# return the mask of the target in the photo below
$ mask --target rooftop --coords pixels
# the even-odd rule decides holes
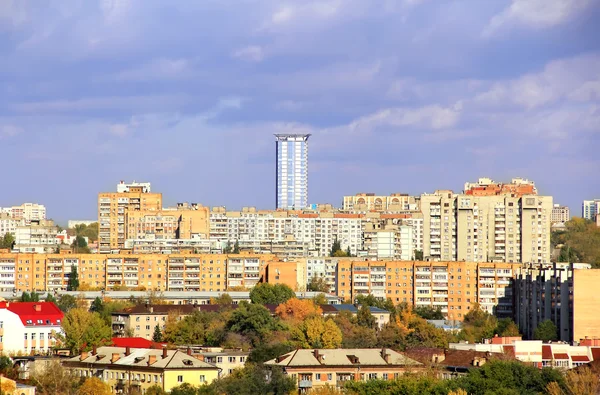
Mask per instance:
[[[400,366],[421,366],[421,363],[398,352],[388,349],[298,349],[272,360],[266,362],[267,365],[273,365],[291,367],[324,366],[387,366],[391,365]]]
[[[6,309],[18,315],[24,325],[29,326],[37,326],[60,325],[64,315],[62,311],[52,302],[0,302],[0,309]]]

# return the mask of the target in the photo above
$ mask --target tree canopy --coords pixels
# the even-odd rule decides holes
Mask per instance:
[[[558,334],[556,325],[550,320],[545,320],[540,322],[534,331],[534,339],[539,340],[546,342],[558,340]]]
[[[594,222],[581,218],[575,217],[565,223],[566,230],[553,232],[551,237],[552,245],[555,246],[562,245],[557,262],[583,262],[592,264],[596,268],[600,267],[600,227],[595,226]]]
[[[288,286],[284,284],[280,284],[258,283],[250,292],[250,300],[255,304],[273,304],[278,305],[285,302],[290,299],[295,297],[294,291]]]

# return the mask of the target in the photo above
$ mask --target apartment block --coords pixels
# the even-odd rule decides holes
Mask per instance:
[[[0,208],[0,214],[8,214],[12,218],[18,220],[23,220],[27,224],[32,221],[40,221],[46,219],[46,209],[44,205],[33,203],[23,203],[22,205],[3,208]]]
[[[15,243],[14,248],[15,252],[46,253],[56,252],[57,248],[59,248],[58,232],[58,228],[52,220],[31,220],[29,224],[22,224],[17,227],[15,233]]]
[[[170,314],[175,316],[179,320],[184,318],[190,315],[198,309],[193,305],[181,305],[159,304],[157,305],[138,305],[125,310],[112,313],[111,318],[111,324],[114,337],[139,337],[150,340],[153,336],[156,325],[163,331]]]
[[[24,220],[20,219],[16,219],[12,217],[10,213],[6,212],[0,212],[0,237],[3,237],[6,233],[10,233],[14,235],[16,234],[17,227],[24,224]]]
[[[416,211],[419,209],[418,198],[408,195],[408,194],[396,193],[386,196],[375,195],[374,193],[360,193],[353,196],[344,196],[342,208],[345,211],[356,213],[364,213],[372,211],[397,212],[412,211]]]
[[[117,193],[99,193],[98,198],[99,245],[99,251],[102,253],[109,253],[114,250],[122,249],[127,238],[129,228],[126,219],[130,214],[153,210],[159,212],[162,208],[162,194],[158,193],[151,193],[150,183],[135,183],[127,184],[122,181],[117,186]]]
[[[595,199],[591,200],[584,200],[582,206],[582,218],[587,219],[591,221],[596,221],[597,216],[600,212],[600,199]]]
[[[600,331],[600,318],[597,313],[597,307],[600,303],[600,298],[596,289],[600,280],[600,269],[590,269],[590,265],[582,264],[564,264],[556,263],[551,265],[530,265],[518,273],[515,280],[515,316],[516,322],[525,336],[531,338],[539,323],[545,320],[551,320],[556,326],[558,330],[559,340],[570,342],[578,342],[587,337],[596,337]]]
[[[569,207],[565,206],[561,206],[558,204],[554,204],[552,209],[551,218],[551,224],[559,223],[563,223],[569,221],[570,219],[570,211]]]
[[[552,207],[552,197],[532,195],[519,196],[507,194],[478,196],[463,194],[455,194],[450,191],[436,191],[435,194],[421,195],[421,207],[424,218],[423,227],[423,240],[424,256],[432,260],[450,261],[501,262],[530,262],[541,263],[550,261],[550,227]]]
[[[464,190],[464,194],[475,196],[489,196],[510,194],[519,197],[525,195],[537,195],[537,189],[535,186],[534,182],[526,179],[518,178],[513,178],[510,183],[498,183],[489,178],[479,178],[477,182],[473,183],[469,182],[465,183]]]
[[[414,243],[414,228],[409,225],[403,225],[395,224],[388,220],[381,223],[369,222],[364,224],[363,237],[363,249],[359,251],[358,256],[367,258],[382,259],[391,259],[410,260],[414,259],[415,244]]]

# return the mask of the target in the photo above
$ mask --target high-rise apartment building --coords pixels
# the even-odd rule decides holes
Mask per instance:
[[[127,184],[122,181],[118,184],[116,193],[99,193],[98,198],[99,245],[99,252],[106,253],[123,248],[128,233],[127,218],[129,215],[133,215],[142,211],[161,210],[162,206],[162,194],[158,193],[150,193],[150,183],[137,183]]]
[[[551,223],[553,224],[558,223],[562,223],[566,222],[570,220],[570,211],[569,207],[565,206],[561,206],[558,204],[554,204],[552,211],[551,218]]]
[[[537,189],[535,186],[534,182],[526,179],[518,178],[513,178],[510,183],[498,183],[488,178],[480,178],[477,182],[473,183],[467,182],[464,187],[464,194],[476,196],[491,196],[496,195],[511,194],[515,196],[532,195],[537,195]]]
[[[600,212],[600,199],[595,199],[593,200],[584,200],[582,206],[582,217],[591,221],[596,221],[596,217]]]
[[[46,209],[44,205],[33,203],[23,203],[22,205],[3,208],[0,208],[0,213],[8,214],[12,218],[18,220],[24,220],[26,224],[27,224],[34,220],[36,221],[45,220],[46,218]]]
[[[421,195],[421,209],[424,217],[423,228],[423,240],[424,256],[433,260],[450,261],[497,262],[525,262],[544,263],[550,261],[550,225],[552,209],[552,197],[532,195],[498,194],[480,196],[461,194],[455,194],[450,191],[437,191],[433,194]]]
[[[276,134],[276,209],[302,209],[308,206],[308,139],[311,134]]]

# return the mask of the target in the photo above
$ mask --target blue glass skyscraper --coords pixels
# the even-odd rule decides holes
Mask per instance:
[[[307,141],[311,134],[276,134],[276,208],[280,209],[302,209],[307,207],[308,203],[308,146]]]

